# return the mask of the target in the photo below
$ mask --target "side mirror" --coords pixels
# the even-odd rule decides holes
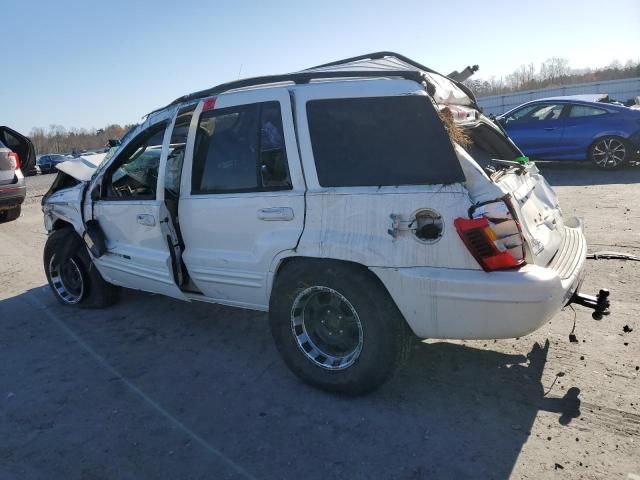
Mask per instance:
[[[98,200],[100,197],[100,185],[96,185],[92,190],[90,196],[91,200],[94,201]]]
[[[108,142],[109,147],[111,147],[111,148],[119,146],[121,143],[121,141],[116,139],[109,139]]]

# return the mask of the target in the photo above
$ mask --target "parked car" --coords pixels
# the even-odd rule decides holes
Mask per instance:
[[[26,186],[22,170],[29,171],[35,163],[35,153],[33,145],[29,139],[6,126],[1,126],[0,131],[0,223],[15,220],[20,216],[22,204],[26,196]]]
[[[56,173],[56,165],[60,163],[69,159],[68,155],[56,154],[46,154],[38,156],[36,162],[40,169],[41,173]]]
[[[525,154],[532,158],[547,160],[589,160],[602,169],[615,168],[636,157],[640,148],[640,112],[625,106],[607,101],[608,95],[578,95],[541,99],[523,104],[498,117],[497,121],[505,128],[511,138]]]
[[[471,92],[463,85],[398,54],[380,52],[317,67],[297,73],[236,81],[182,97],[147,116],[95,170],[83,159],[64,162],[50,191],[43,198],[44,223],[49,234],[44,251],[44,267],[54,295],[65,305],[102,308],[117,300],[117,285],[191,301],[203,301],[268,312],[274,341],[290,369],[305,381],[330,391],[359,394],[379,386],[406,359],[413,338],[481,339],[519,337],[538,329],[571,300],[590,305],[577,291],[583,278],[587,247],[580,220],[563,217],[556,196],[533,163],[518,163],[522,153],[491,120],[481,115]],[[473,144],[465,149],[451,141],[455,128],[463,128]],[[590,304],[598,316],[607,312],[605,291]],[[471,154],[501,159],[484,172]]]
[[[21,169],[24,176],[33,176],[41,174],[41,172],[40,168],[37,164],[37,160],[36,162],[34,162],[29,170],[25,171]]]

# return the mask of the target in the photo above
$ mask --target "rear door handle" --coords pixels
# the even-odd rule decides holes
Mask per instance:
[[[292,208],[288,207],[275,207],[273,208],[266,208],[258,210],[258,219],[265,221],[289,221],[293,220],[294,216],[294,212]]]
[[[136,217],[136,222],[140,224],[146,226],[155,226],[156,222],[154,216],[149,214],[138,214]]]

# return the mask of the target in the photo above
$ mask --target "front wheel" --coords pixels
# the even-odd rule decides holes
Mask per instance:
[[[606,136],[595,141],[589,149],[589,158],[597,167],[604,169],[612,169],[620,166],[626,162],[632,153],[632,150],[626,141],[622,138],[614,136]]]
[[[84,308],[103,308],[116,302],[119,291],[119,288],[105,281],[100,274],[93,263],[80,237],[70,228],[63,228],[50,234],[46,242],[43,255],[44,267],[48,282],[56,297],[62,304]]]
[[[386,381],[408,357],[414,337],[388,293],[376,278],[362,267],[325,260],[302,260],[283,267],[275,281],[270,303],[269,320],[274,341],[289,368],[304,381],[327,391],[353,395],[363,394],[373,390]]]

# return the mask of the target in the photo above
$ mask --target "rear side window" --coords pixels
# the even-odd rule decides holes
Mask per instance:
[[[574,118],[594,116],[606,114],[608,112],[602,109],[585,105],[572,105],[569,113],[569,117]]]
[[[307,113],[314,157],[319,183],[324,187],[417,185],[432,184],[449,184],[463,181],[464,177],[450,140],[438,115],[429,99],[422,96],[405,96],[399,97],[348,98],[308,101]]]
[[[266,102],[204,112],[199,121],[194,152],[192,183],[192,194],[249,192],[291,189],[291,184],[289,180],[280,107],[279,102]]]

